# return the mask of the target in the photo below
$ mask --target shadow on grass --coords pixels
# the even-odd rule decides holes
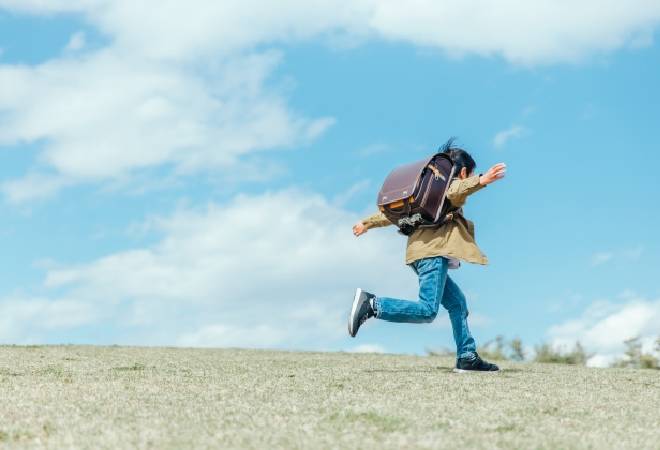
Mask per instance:
[[[370,373],[453,373],[454,367],[442,367],[438,366],[436,367],[426,367],[422,368],[418,367],[404,368],[394,368],[386,369],[388,368],[378,369],[365,369],[361,372]],[[508,368],[499,370],[498,374],[509,374],[525,372],[524,370],[516,368]]]
[[[127,366],[115,367],[111,368],[116,371],[143,371],[148,368],[147,367],[147,366],[141,363],[135,363],[131,366]],[[151,370],[154,367],[150,367]]]
[[[408,368],[400,368],[366,369],[362,370],[362,372],[369,373],[436,373],[439,371],[451,371],[451,368],[437,367],[410,367]]]

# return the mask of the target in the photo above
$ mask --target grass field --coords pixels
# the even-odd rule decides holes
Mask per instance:
[[[167,449],[206,448],[559,448],[660,448],[660,372],[651,370],[595,369],[558,365],[500,363],[504,370],[496,374],[452,374],[452,359],[395,355],[281,352],[252,350],[50,346],[20,347],[0,346],[0,448],[144,448]]]

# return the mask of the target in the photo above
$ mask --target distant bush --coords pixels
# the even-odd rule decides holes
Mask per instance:
[[[521,361],[525,360],[526,355],[523,347],[522,340],[518,338],[514,338],[514,339],[510,341],[509,345],[511,352],[510,358],[515,361]]]
[[[493,360],[500,360],[523,361],[526,357],[522,341],[521,339],[515,338],[508,342],[503,335],[498,335],[493,339],[478,347],[477,351],[482,358]],[[455,356],[456,353],[446,348],[432,349],[427,348],[426,353],[430,356],[440,356],[442,357]]]
[[[479,355],[486,359],[499,360],[505,360],[509,359],[507,353],[506,349],[507,345],[505,339],[503,335],[498,335],[492,340],[488,341],[477,349]]]
[[[577,342],[571,351],[563,352],[559,349],[552,346],[550,344],[544,343],[535,347],[535,355],[534,362],[551,363],[571,364],[576,365],[586,365],[587,360],[593,355],[588,354],[580,343],[581,342]]]
[[[437,357],[454,357],[456,356],[456,352],[451,350],[447,348],[442,348],[434,349],[426,348],[425,350],[428,356]]]
[[[551,363],[575,365],[585,365],[594,354],[587,352],[578,340],[572,349],[567,351],[547,343],[542,343],[534,347],[534,355],[530,360],[541,363]],[[623,358],[612,363],[610,367],[624,367],[650,369],[660,369],[660,335],[655,342],[654,354],[642,352],[642,343],[638,337],[625,341],[626,350]],[[521,339],[517,338],[507,341],[503,335],[498,335],[493,339],[478,347],[477,351],[484,359],[493,360],[524,361],[528,359]],[[456,352],[443,348],[438,350],[426,349],[427,354],[431,356],[454,357]]]
[[[642,349],[642,344],[639,337],[635,337],[625,341],[626,349],[623,358],[616,361],[612,364],[612,367],[643,369],[660,369],[660,360],[655,355],[648,353],[644,353]],[[660,355],[660,336],[656,339],[655,346],[655,353]]]

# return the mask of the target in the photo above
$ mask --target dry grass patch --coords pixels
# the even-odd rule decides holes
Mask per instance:
[[[500,374],[453,374],[451,358],[392,355],[258,351],[254,350],[61,346],[0,347],[0,448],[140,448],[169,449],[192,448],[514,448],[650,448],[657,443],[657,426],[660,421],[660,379],[656,370],[592,369],[573,366],[503,362]]]

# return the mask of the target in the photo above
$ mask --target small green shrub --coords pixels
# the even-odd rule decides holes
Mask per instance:
[[[526,357],[522,341],[520,338],[514,338],[509,344],[511,352],[511,359],[515,361],[522,361],[526,359]]]
[[[586,350],[578,340],[572,350],[566,351],[546,343],[542,343],[534,347],[535,354],[532,359],[534,362],[576,365],[586,365],[588,359],[594,355]],[[626,350],[623,358],[612,363],[610,367],[629,368],[660,369],[660,335],[655,342],[654,354],[643,353],[639,336],[625,341]],[[528,359],[521,339],[517,338],[507,341],[503,335],[498,335],[493,339],[478,347],[477,351],[483,358],[493,360],[524,361]],[[435,349],[425,349],[428,356],[453,357],[456,353],[446,348]]]
[[[635,337],[624,341],[626,348],[623,358],[616,361],[612,364],[613,367],[643,369],[660,369],[660,362],[657,357],[652,354],[644,353],[642,349],[642,344],[639,337]],[[656,341],[656,352],[660,354],[660,337],[658,337]]]
[[[535,347],[535,355],[534,360],[535,362],[568,364],[577,365],[585,365],[590,356],[579,342],[577,342],[571,351],[563,352],[559,349],[554,347],[550,344],[544,343]]]
[[[478,347],[477,352],[478,350],[479,355],[486,359],[499,360],[505,360],[509,359],[507,355],[506,348],[506,343],[505,339],[503,335],[498,335],[492,340],[488,341],[482,346]]]

